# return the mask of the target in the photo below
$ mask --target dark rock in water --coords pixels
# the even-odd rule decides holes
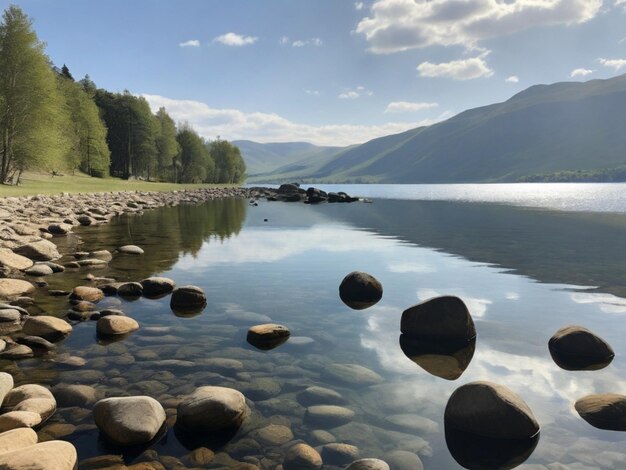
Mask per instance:
[[[473,357],[475,350],[475,339],[458,341],[436,342],[423,340],[403,334],[400,337],[400,346],[405,355],[412,361],[421,367],[430,374],[449,380],[455,380],[459,378],[469,365]]]
[[[194,312],[201,310],[206,306],[207,300],[205,293],[197,286],[188,285],[177,288],[173,292],[170,301],[171,310],[185,312],[187,311]]]
[[[284,183],[286,184],[281,184],[277,191],[279,192],[277,193],[286,193],[299,192],[299,184],[297,183]]]
[[[567,326],[557,331],[549,341],[549,351],[555,363],[560,367],[566,370],[599,370],[611,363],[614,357],[614,351],[606,342],[584,327],[578,326]]]
[[[462,432],[485,437],[499,439],[530,439],[538,433],[540,428],[528,405],[518,396],[506,387],[488,382],[478,381],[461,386],[452,394],[445,408],[444,421],[446,429],[453,428]]]
[[[161,296],[169,293],[173,291],[176,286],[174,281],[170,279],[162,277],[151,277],[141,281],[141,285],[143,286],[143,292],[144,296],[152,298]]]
[[[382,298],[383,292],[383,288],[380,282],[375,278],[367,273],[355,271],[347,275],[342,281],[339,288],[339,294],[342,301],[351,308],[357,310],[361,310],[373,306]]]
[[[310,203],[316,203],[325,202],[328,198],[327,193],[317,188],[311,187],[306,190],[306,196],[307,198],[305,202]]]
[[[239,428],[247,416],[248,411],[244,395],[236,390],[224,387],[203,386],[196,389],[192,394],[185,397],[178,406],[177,418],[177,425],[189,431],[200,433],[219,433]]]
[[[48,351],[55,349],[55,344],[43,338],[36,336],[24,336],[16,338],[16,342],[20,344],[26,345],[32,349],[36,349]]]
[[[134,299],[141,297],[143,293],[143,288],[141,283],[135,282],[129,282],[121,284],[118,288],[117,294],[122,297]]]
[[[465,304],[460,298],[453,296],[442,296],[430,299],[411,307],[403,312],[401,320],[401,332],[412,337],[432,341],[442,341],[469,340],[476,337],[476,332],[473,320]]]
[[[626,431],[626,396],[612,393],[602,394],[589,395],[580,399],[575,403],[575,407],[580,416],[591,425],[599,429],[617,431]]]
[[[286,342],[289,339],[290,333],[289,329],[284,326],[276,324],[264,324],[251,327],[247,332],[247,342],[261,350],[270,350],[275,348]]]
[[[347,444],[335,443],[330,443],[322,447],[321,455],[325,465],[334,465],[341,466],[346,465],[358,459],[359,455],[359,449],[355,446]]]
[[[112,282],[110,283],[104,284],[99,287],[106,296],[110,296],[117,295],[119,287],[125,283],[117,282]]]
[[[500,439],[480,436],[460,431],[446,425],[445,430],[446,442],[451,455],[462,467],[474,470],[505,470],[512,469],[520,465],[530,457],[539,442],[539,432],[530,438],[522,439]]]

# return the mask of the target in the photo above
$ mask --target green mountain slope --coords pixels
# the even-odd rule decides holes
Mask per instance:
[[[448,183],[455,182],[506,182],[537,174],[546,174],[570,170],[594,170],[619,167],[626,163],[626,74],[607,80],[594,80],[582,83],[572,82],[533,86],[519,93],[505,102],[469,110],[440,123],[381,138],[341,151],[321,164],[302,166],[301,170],[285,174],[284,167],[272,173],[275,180],[298,179],[314,182]]]

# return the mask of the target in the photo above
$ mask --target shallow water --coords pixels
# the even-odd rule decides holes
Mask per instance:
[[[250,425],[222,448],[237,460],[254,455],[270,469],[280,462],[285,449],[255,446],[247,434],[255,422],[289,424],[296,438],[311,443],[313,426],[303,420],[305,408],[297,402],[297,393],[309,385],[322,385],[340,392],[356,415],[349,425],[324,427],[340,441],[359,446],[362,456],[380,457],[397,448],[418,453],[427,469],[459,469],[449,452],[443,433],[443,411],[449,395],[460,385],[475,380],[491,380],[515,390],[530,406],[542,427],[538,446],[522,467],[528,470],[572,468],[626,468],[622,434],[591,428],[573,409],[574,401],[589,393],[626,393],[623,330],[626,300],[619,296],[624,285],[625,214],[566,213],[452,201],[376,200],[372,203],[308,205],[260,201],[256,208],[241,200],[227,200],[192,206],[159,209],[141,216],[123,216],[107,226],[82,229],[80,250],[111,249],[127,243],[139,244],[147,251],[142,257],[116,257],[108,268],[92,271],[95,275],[135,281],[151,275],[165,275],[180,284],[196,284],[204,289],[210,302],[198,317],[176,317],[169,308],[169,299],[128,301],[109,297],[99,304],[119,307],[139,322],[142,328],[126,339],[107,345],[97,343],[94,321],[77,324],[71,336],[58,346],[57,354],[69,353],[89,360],[83,368],[70,370],[38,359],[4,364],[20,382],[92,384],[105,396],[148,394],[160,400],[171,416],[177,398],[202,385],[222,385],[240,389],[251,398],[254,412]],[[401,311],[417,302],[443,293],[463,297],[474,318],[478,334],[474,356],[462,376],[453,382],[430,374],[406,357],[398,343]],[[573,323],[589,327],[613,346],[617,358],[604,370],[592,372],[567,372],[557,367],[548,354],[547,341],[558,328]],[[384,297],[377,305],[361,312],[348,309],[336,293],[342,278],[354,269],[368,272],[383,282]],[[107,453],[121,453],[100,438],[87,409],[61,407],[51,420],[84,425],[65,438],[77,444],[80,459]],[[248,326],[269,321],[289,326],[293,337],[279,348],[266,352],[258,351],[244,341]],[[382,375],[383,383],[364,387],[347,383],[328,373],[336,363],[360,364]],[[171,430],[151,447],[160,454],[182,458],[193,445]],[[50,288],[68,288],[85,283],[87,270],[49,277]],[[64,315],[67,301],[38,293],[37,303],[46,313]],[[243,371],[202,363],[208,358],[233,358],[243,362]],[[131,463],[143,449],[125,450],[125,459]],[[165,359],[188,361],[177,364],[158,362]]]

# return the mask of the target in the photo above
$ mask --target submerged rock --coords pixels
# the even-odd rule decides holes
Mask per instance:
[[[362,459],[352,462],[345,470],[390,470],[389,465],[385,462],[379,459],[371,458],[365,458],[367,459]]]
[[[308,445],[303,443],[299,443],[290,447],[287,451],[284,458],[283,465],[283,470],[309,470],[320,469],[322,466],[322,459],[319,453],[315,449]]]
[[[357,310],[365,309],[374,305],[382,298],[383,292],[382,284],[375,278],[369,274],[355,271],[347,275],[342,281],[339,288],[339,294],[342,301],[351,308]]]
[[[582,418],[594,427],[605,430],[620,431],[626,431],[626,396],[612,393],[589,395],[577,400],[574,407]]]
[[[566,370],[599,370],[611,363],[614,357],[614,352],[610,345],[602,339],[584,327],[578,326],[568,326],[558,330],[549,340],[549,350],[553,359],[558,366]]]
[[[335,427],[348,423],[352,420],[355,414],[354,411],[347,408],[335,405],[317,405],[307,408],[304,419],[305,423],[309,424],[315,427],[320,427],[324,428]]]
[[[270,350],[275,348],[287,341],[290,335],[290,332],[288,328],[282,325],[274,324],[264,324],[251,327],[248,331],[247,336],[247,342],[262,350]]]
[[[325,465],[334,465],[341,466],[349,464],[359,458],[359,451],[358,447],[348,444],[333,443],[322,446],[321,456]]]
[[[197,388],[194,392],[183,399],[178,406],[177,424],[187,430],[204,433],[216,433],[239,428],[247,415],[247,407],[244,395],[236,390],[224,387],[205,386]]]
[[[463,301],[459,298],[454,296],[442,296],[430,299],[411,307],[403,312],[401,320],[401,332],[412,337],[429,341],[441,341],[470,340],[476,337],[476,330],[470,313]]]
[[[311,386],[299,393],[297,397],[298,402],[305,406],[320,405],[341,405],[345,403],[345,400],[342,395],[332,389],[316,386]]]
[[[365,386],[374,385],[383,382],[383,380],[381,376],[375,372],[363,366],[356,364],[330,364],[324,371],[324,375],[335,381],[351,385]]]
[[[389,453],[384,456],[384,460],[389,466],[391,470],[424,470],[424,466],[419,456],[412,452],[400,450],[396,450]]]

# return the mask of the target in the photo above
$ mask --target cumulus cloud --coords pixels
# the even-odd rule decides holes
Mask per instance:
[[[517,83],[519,82],[519,78],[517,76],[513,75],[506,78],[505,81],[511,83]]]
[[[245,36],[241,35],[231,32],[215,37],[213,41],[227,46],[238,47],[254,44],[258,39],[258,37],[250,36]]]
[[[354,89],[349,89],[339,94],[338,97],[340,99],[355,99],[359,98],[363,96],[373,96],[373,91],[367,89],[363,86],[359,86]]]
[[[365,142],[374,138],[402,132],[418,127],[435,123],[436,119],[428,119],[410,122],[392,122],[376,125],[331,124],[317,126],[294,122],[273,113],[252,112],[248,113],[234,109],[222,109],[212,108],[205,103],[191,100],[178,100],[156,95],[142,94],[155,112],[162,106],[166,108],[169,114],[178,122],[188,122],[205,138],[212,139],[218,136],[231,140],[249,139],[261,142],[282,142],[305,141],[320,145],[348,145]]]
[[[626,66],[626,59],[611,59],[601,58],[597,60],[604,66],[607,67],[612,68],[616,71],[617,71]]]
[[[372,5],[370,16],[363,18],[357,26],[356,32],[364,35],[370,46],[371,52],[384,54],[437,45],[447,46],[460,45],[468,49],[474,49],[479,41],[510,34],[534,27],[556,25],[571,25],[583,23],[595,17],[601,10],[604,0],[399,0],[378,0]]]
[[[444,63],[435,64],[430,62],[423,62],[416,67],[421,77],[445,77],[457,80],[464,80],[475,79],[483,77],[491,77],[494,72],[489,68],[484,59],[485,54],[472,58],[456,60]]]
[[[593,73],[594,73],[594,70],[582,68],[578,68],[571,71],[570,76],[571,78],[584,77]]]
[[[390,102],[385,109],[385,113],[394,113],[411,112],[415,112],[427,109],[431,109],[439,106],[439,104],[435,102],[415,102],[397,101],[395,102]]]
[[[183,42],[179,43],[179,47],[200,47],[200,42],[201,41],[193,39],[195,40],[190,40]]]

